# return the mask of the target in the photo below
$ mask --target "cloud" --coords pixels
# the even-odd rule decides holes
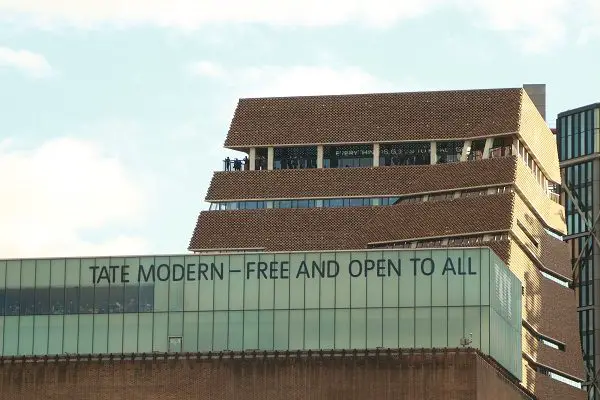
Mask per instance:
[[[225,76],[225,70],[219,65],[215,63],[208,61],[198,61],[190,64],[188,68],[190,73],[194,75],[204,76],[214,78],[219,78]]]
[[[453,12],[449,17],[460,21],[461,13],[470,16],[473,24],[482,29],[508,33],[525,52],[541,52],[566,42],[570,34],[576,38],[583,35],[582,41],[595,36],[595,27],[599,23],[597,18],[592,22],[582,24],[581,21],[597,14],[598,0],[577,0],[577,8],[568,0],[347,0],[255,0],[251,1],[235,0],[156,0],[106,0],[102,1],[82,0],[41,1],[37,0],[0,0],[0,19],[29,23],[42,27],[67,25],[82,28],[94,28],[102,26],[125,27],[147,25],[192,30],[208,24],[237,23],[264,24],[274,26],[302,26],[307,27],[358,24],[374,27],[387,27],[408,19],[415,18],[441,10]]]
[[[339,94],[390,91],[400,85],[384,81],[356,66],[337,67],[317,65],[301,65],[289,66],[267,65],[228,69],[216,63],[209,61],[199,61],[191,64],[190,69],[194,75],[211,78],[222,82],[235,92],[235,97],[252,97]],[[415,85],[407,81],[400,87],[407,91],[407,86],[414,87]],[[197,68],[200,64],[204,68]],[[213,72],[218,70],[218,74]]]
[[[126,26],[146,24],[192,29],[207,23],[239,22],[250,23],[265,23],[273,25],[288,25],[321,26],[356,21],[377,25],[384,25],[403,19],[417,16],[430,10],[433,5],[444,2],[440,0],[397,1],[391,0],[324,0],[255,0],[251,1],[235,0],[174,0],[170,1],[158,0],[105,0],[101,1],[83,0],[42,1],[36,0],[0,0],[0,14],[10,19],[25,18],[39,25],[62,23],[80,27],[91,27],[106,23]]]
[[[128,229],[143,220],[145,208],[144,192],[120,161],[103,153],[101,147],[95,142],[64,137],[50,140],[34,148],[18,149],[8,141],[0,142],[0,195],[2,202],[0,209],[0,257],[22,257],[67,256],[143,253],[147,251],[146,242],[141,237],[126,234]],[[105,238],[86,239],[86,235],[91,229],[97,234],[112,227],[122,234]]]
[[[5,68],[14,68],[36,78],[40,78],[48,76],[51,74],[52,70],[51,66],[43,55],[38,54],[25,50],[16,50],[6,47],[0,47],[0,69]]]

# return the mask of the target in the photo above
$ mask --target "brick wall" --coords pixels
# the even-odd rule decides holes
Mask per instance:
[[[330,400],[369,399],[482,399],[511,400],[532,398],[507,379],[503,372],[484,356],[472,350],[462,349],[424,353],[419,351],[400,353],[372,352],[368,354],[303,355],[287,354],[238,358],[211,356],[169,359],[160,356],[156,359],[136,360],[71,360],[27,362],[4,360],[0,368],[0,399],[79,399],[83,400],[118,399],[162,400],[169,399],[266,399],[275,400],[326,399]]]

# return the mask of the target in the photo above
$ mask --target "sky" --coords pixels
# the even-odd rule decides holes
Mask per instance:
[[[203,200],[214,170],[222,170],[222,159],[239,155],[222,147],[238,98],[246,97],[434,90],[523,86],[524,82],[547,84],[547,120],[551,127],[560,111],[600,101],[600,1],[594,0],[219,0],[0,0],[0,258],[21,257],[90,256],[185,253],[199,212],[209,206]]]

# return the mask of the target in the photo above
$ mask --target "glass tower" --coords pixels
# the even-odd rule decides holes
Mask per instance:
[[[600,214],[600,185],[599,181],[600,169],[599,158],[600,152],[600,102],[560,113],[557,120],[557,141],[563,186],[561,192],[561,203],[565,206],[568,235],[564,238],[570,246],[574,280],[578,290],[578,307],[581,341],[587,378],[586,384],[590,399],[600,399],[600,385],[597,381],[600,367],[600,336],[597,332],[596,321],[600,321],[600,247],[598,236],[598,221]]]

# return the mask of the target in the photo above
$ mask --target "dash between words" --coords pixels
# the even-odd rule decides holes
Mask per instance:
[[[422,258],[414,257],[407,260],[385,258],[373,260],[369,259],[361,260],[353,259],[348,262],[345,268],[341,268],[340,263],[334,260],[315,262],[300,261],[296,266],[290,265],[290,261],[246,261],[243,268],[239,268],[223,263],[153,264],[140,264],[136,267],[129,265],[94,265],[89,267],[94,284],[105,283],[119,283],[169,281],[181,281],[224,280],[226,272],[230,275],[243,275],[245,280],[254,279],[291,279],[336,278],[344,271],[352,278],[373,276],[383,278],[388,277],[415,276],[420,275],[429,276],[435,273],[443,275],[477,275],[477,269],[472,264],[471,257],[447,257],[442,263],[428,257]]]

